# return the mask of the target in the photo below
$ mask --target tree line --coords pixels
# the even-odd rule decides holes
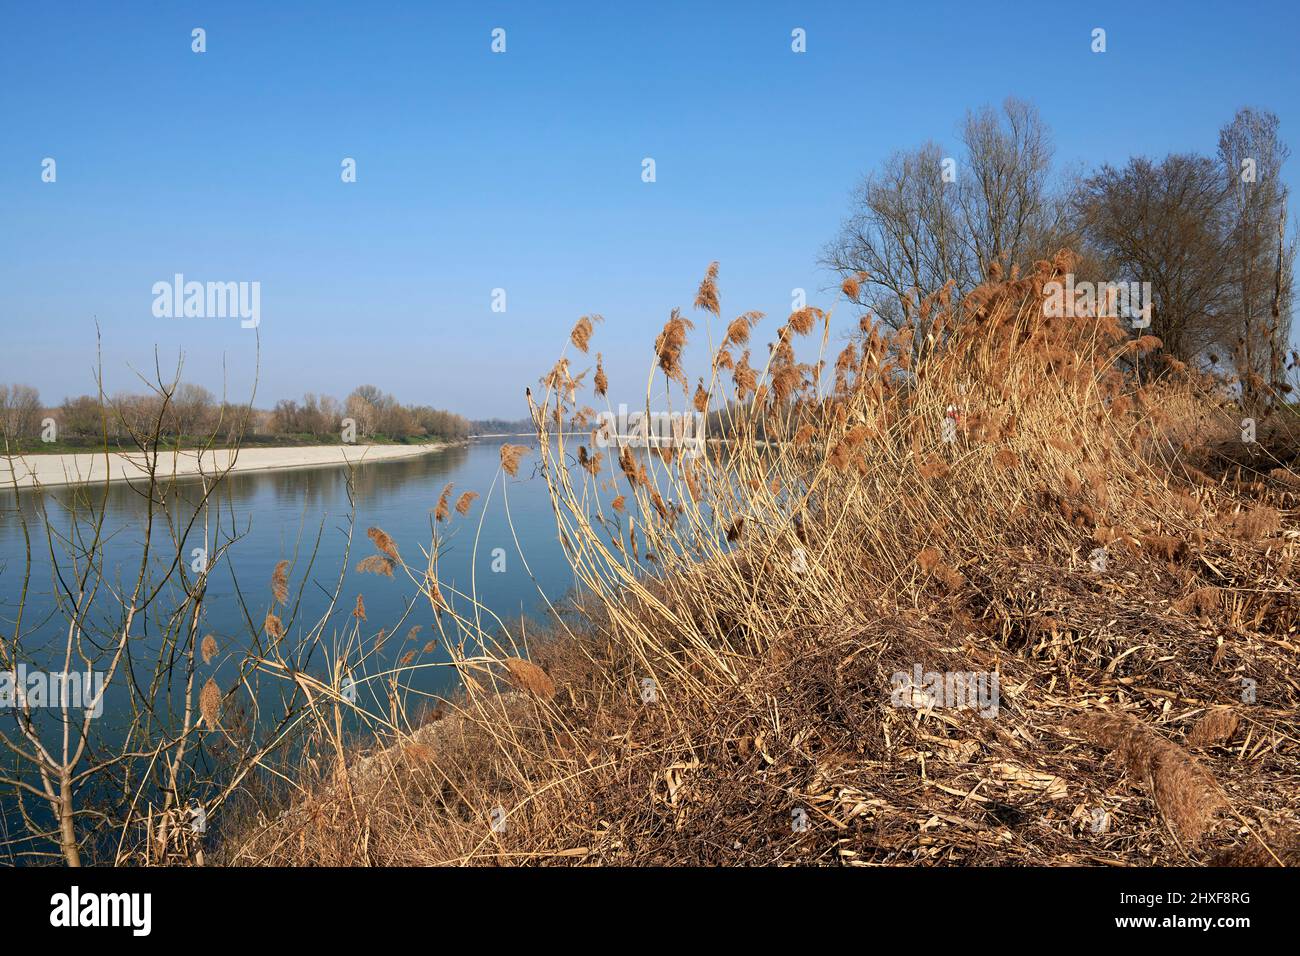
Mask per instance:
[[[949,283],[956,302],[987,277],[1020,274],[1067,247],[1077,254],[1076,278],[1081,281],[1151,283],[1150,326],[1141,330],[1162,340],[1164,353],[1184,363],[1235,374],[1245,401],[1259,404],[1290,391],[1286,373],[1300,364],[1300,356],[1289,350],[1296,241],[1287,237],[1288,192],[1279,173],[1290,151],[1279,135],[1279,118],[1265,110],[1242,108],[1220,131],[1214,153],[1175,152],[1159,159],[1137,155],[1123,164],[1054,173],[1051,133],[1033,104],[1010,97],[1001,107],[969,111],[958,131],[959,148],[951,152],[934,142],[896,152],[861,181],[838,235],[825,247],[821,262],[845,280],[846,295],[892,329],[923,318],[913,306]]]
[[[92,442],[106,438],[114,444],[130,444],[133,435],[148,435],[161,422],[160,436],[171,439],[213,437],[228,444],[247,437],[288,437],[321,441],[340,438],[347,418],[354,422],[356,438],[405,440],[414,438],[463,439],[470,434],[470,422],[458,414],[424,405],[404,405],[374,385],[360,385],[341,402],[332,396],[307,393],[301,400],[282,399],[271,410],[260,410],[218,399],[209,389],[195,384],[181,382],[167,398],[158,392],[139,394],[121,393],[102,399],[90,394],[67,398],[59,406],[44,407],[36,388],[24,384],[0,385],[0,437],[15,441],[41,439],[46,419],[53,419],[57,441]]]

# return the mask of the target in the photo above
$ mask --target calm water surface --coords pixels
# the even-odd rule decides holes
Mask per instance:
[[[508,441],[531,447],[514,479],[499,471],[500,440],[473,442],[412,458],[357,466],[349,486],[347,467],[231,475],[218,492],[221,532],[210,526],[208,542],[238,538],[210,570],[200,634],[214,634],[223,650],[215,661],[199,669],[200,684],[211,674],[224,689],[236,684],[239,660],[268,611],[276,610],[289,626],[285,646],[291,649],[327,612],[342,567],[347,567],[337,604],[323,629],[325,647],[352,631],[356,595],[363,594],[367,615],[360,632],[369,648],[382,627],[388,635],[381,652],[366,662],[364,675],[386,671],[414,649],[419,665],[448,663],[444,645],[425,653],[424,643],[438,636],[433,612],[408,577],[357,573],[356,563],[376,551],[365,530],[377,526],[391,535],[409,566],[424,569],[439,495],[448,482],[454,483],[451,501],[467,490],[480,494],[468,513],[437,524],[441,543],[438,571],[444,590],[475,591],[478,601],[504,621],[539,615],[574,587],[574,576],[561,551],[545,482],[532,472],[537,459],[534,440],[516,437]],[[86,488],[52,488],[41,493],[0,491],[0,631],[10,647],[21,614],[20,660],[31,670],[61,670],[69,618],[69,603],[60,599],[58,568],[67,579],[77,547],[70,512],[75,507],[84,534],[95,513],[104,515],[104,582],[129,589],[140,567],[146,510],[140,494],[124,483]],[[132,628],[136,681],[148,683],[166,617],[184,601],[179,588],[166,589]],[[128,724],[131,700],[120,671],[105,696],[102,717],[92,722],[93,746],[100,754],[117,752]],[[451,667],[431,666],[406,671],[407,707],[417,711],[422,698],[449,692],[457,682]],[[105,594],[93,607],[92,639],[101,641],[120,627],[121,609]],[[11,788],[0,790],[0,838],[8,855],[9,838],[24,830]],[[165,519],[153,531],[154,573],[159,578],[177,555]],[[175,487],[172,521],[188,521],[202,486],[188,479]],[[387,713],[385,683],[362,680],[357,702],[371,712]],[[276,563],[289,559],[290,602],[283,608],[273,605],[270,582]],[[56,711],[37,711],[37,733],[56,748],[61,732]],[[278,713],[275,699],[287,689],[283,680],[270,679],[256,695],[268,714]],[[290,653],[295,667],[324,678],[328,664],[319,652],[308,660]],[[0,708],[0,725],[11,740],[22,741],[16,709]],[[182,552],[188,564],[193,549],[205,545],[202,522],[184,533]],[[37,782],[9,753],[0,757],[0,770]],[[171,689],[162,691],[176,706],[185,677],[182,661]],[[21,598],[27,559],[24,523],[31,540],[32,555],[25,599]],[[28,800],[28,811],[51,826],[46,805]],[[464,599],[450,598],[459,612],[470,616]],[[409,629],[422,624],[418,637],[407,639]],[[46,533],[54,535],[55,563]]]
[[[384,656],[366,669],[373,672],[437,635],[429,604],[401,572],[392,578],[355,572],[358,561],[376,551],[364,532],[373,525],[389,533],[409,565],[423,568],[438,498],[447,482],[454,483],[452,501],[466,490],[480,493],[466,517],[455,513],[438,525],[442,543],[438,574],[444,586],[477,593],[478,601],[504,620],[538,614],[574,586],[573,573],[563,558],[544,481],[532,473],[536,452],[526,455],[515,479],[499,472],[499,439],[453,447],[409,459],[362,465],[354,469],[351,497],[346,467],[238,474],[224,482],[220,493],[223,540],[239,537],[210,571],[201,633],[213,633],[229,655],[250,642],[249,626],[239,596],[257,624],[272,607],[270,581],[277,561],[291,560],[289,610],[276,609],[290,623],[289,645],[326,612],[346,556],[347,571],[336,609],[325,629],[326,639],[350,631],[356,594],[363,594],[367,615],[361,634],[369,638],[386,628]],[[66,537],[72,525],[68,510],[79,500],[84,523],[88,500],[100,511],[103,485],[87,489],[53,488],[41,494],[0,492],[0,627],[8,639],[13,636],[26,562],[22,523],[25,519],[32,541],[31,576],[22,615],[23,651],[29,667],[52,667],[61,658],[69,619],[56,600],[57,586],[45,531]],[[113,484],[104,502],[106,578],[125,586],[133,582],[141,560],[144,508],[140,495],[125,484]],[[149,619],[136,622],[140,641],[149,642],[162,630],[157,619],[179,604],[179,594],[164,592]],[[444,692],[455,682],[449,668],[423,668],[412,684],[425,692]],[[153,540],[159,562],[175,555],[166,527],[156,527]],[[204,543],[201,523],[185,536],[184,559]],[[105,630],[111,631],[117,613],[109,600],[101,600],[99,612]],[[99,732],[113,722],[115,698],[110,687]],[[189,480],[179,487],[181,498],[193,499],[201,492],[198,483]],[[54,547],[66,575],[69,543],[56,541]],[[235,664],[216,664],[216,679],[233,678]],[[444,649],[419,657],[422,662],[447,661]],[[424,625],[414,643],[405,642],[407,631],[415,624]],[[193,513],[179,504],[172,512],[179,521]],[[353,506],[356,512],[349,554],[348,530]],[[530,444],[530,439],[512,438],[511,443]]]

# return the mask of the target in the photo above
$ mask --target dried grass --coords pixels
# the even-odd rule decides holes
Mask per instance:
[[[542,668],[528,660],[516,657],[507,657],[502,662],[514,685],[548,701],[554,697],[556,688],[552,680]]]
[[[438,719],[383,737],[354,761],[364,820],[328,775],[302,775],[307,796],[226,841],[224,860],[257,864],[910,865],[1257,865],[1296,860],[1300,705],[1293,636],[1300,631],[1293,473],[1275,461],[1228,460],[1213,442],[1236,448],[1240,416],[1223,392],[1178,369],[1140,387],[1126,371],[1134,353],[1151,349],[1106,318],[1047,319],[1042,310],[1042,285],[1074,267],[1066,254],[1022,275],[988,281],[956,307],[945,295],[910,304],[942,349],[866,321],[825,382],[822,363],[794,356],[792,337],[817,330],[822,314],[801,310],[776,332],[761,369],[744,352],[759,319],[750,313],[731,323],[702,383],[688,387],[683,368],[690,325],[675,312],[652,346],[652,389],[673,382],[672,408],[708,408],[711,442],[701,458],[630,453],[594,469],[569,440],[577,383],[558,365],[557,391],[533,409],[540,466],[581,597],[523,633],[486,633],[470,613],[439,604],[449,623],[483,646],[478,656],[443,641],[464,686],[439,704]],[[1000,675],[997,712],[894,701],[895,678],[923,671]],[[717,316],[715,270],[696,295],[701,308]],[[501,465],[512,476],[524,449],[505,446]],[[491,831],[493,807],[509,811],[507,831]],[[796,808],[807,811],[807,830],[790,826]],[[956,441],[944,441],[943,421],[956,423]],[[598,353],[596,394],[606,391]],[[1087,557],[1104,546],[1100,570]]]
[[[395,566],[392,559],[381,555],[369,555],[357,564],[356,569],[357,573],[371,573],[392,578]]]
[[[1131,776],[1145,784],[1164,818],[1180,837],[1194,846],[1213,824],[1215,814],[1226,806],[1226,800],[1213,779],[1192,757],[1176,745],[1160,737],[1128,715],[1099,715],[1086,723],[1093,737],[1116,754]]]
[[[282,560],[277,563],[273,572],[271,585],[273,598],[278,604],[285,604],[288,600],[288,587],[287,572],[289,565],[289,560]]]
[[[500,462],[503,469],[507,474],[513,477],[517,475],[519,465],[522,458],[529,450],[526,446],[503,444],[500,450]]]

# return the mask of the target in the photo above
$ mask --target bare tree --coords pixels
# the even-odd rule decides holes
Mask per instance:
[[[1049,135],[1035,106],[1013,97],[1005,101],[999,114],[989,107],[967,114],[961,135],[967,158],[967,168],[958,175],[957,204],[961,212],[961,234],[977,276],[989,276],[995,266],[1008,276],[1014,267],[1024,268],[1056,250],[1035,248],[1035,242],[1052,234],[1057,225],[1049,216],[1055,208],[1047,203],[1047,184],[1053,152]]]
[[[338,435],[341,429],[341,420],[343,416],[343,407],[337,399],[328,395],[322,395],[319,401],[320,435],[329,434]]]
[[[1159,162],[1137,157],[1121,169],[1106,165],[1081,183],[1073,198],[1087,245],[1108,267],[1112,280],[1150,282],[1154,303],[1149,331],[1161,339],[1167,352],[1186,362],[1224,338],[1223,325],[1225,265],[1223,253],[1224,189],[1218,166],[1207,157],[1177,153]]]
[[[214,395],[205,387],[184,382],[178,388],[172,402],[172,426],[176,436],[199,436],[208,431],[216,401]]]
[[[852,282],[847,285],[856,302],[875,313],[886,324],[897,329],[908,320],[909,303],[937,292],[950,282],[958,299],[998,268],[1004,275],[1055,253],[1068,234],[1067,207],[1048,193],[1052,151],[1049,135],[1035,107],[1011,97],[998,112],[988,108],[968,115],[961,130],[964,157],[947,156],[937,143],[893,154],[880,170],[868,175],[857,189],[852,210],[837,238],[824,249],[821,263]]]
[[[853,211],[843,224],[839,237],[826,248],[822,263],[846,278],[864,277],[855,300],[872,311],[887,324],[897,329],[905,320],[905,301],[934,292],[952,279],[960,292],[973,287],[974,279],[959,231],[960,216],[954,191],[943,179],[943,149],[932,142],[916,150],[894,153],[879,172],[869,174],[856,191]]]
[[[359,432],[363,437],[371,437],[379,431],[383,414],[392,399],[376,386],[367,384],[357,387],[346,399],[346,414],[356,421]]]
[[[1252,409],[1268,403],[1270,393],[1275,394],[1284,379],[1284,358],[1290,334],[1293,266],[1296,248],[1284,242],[1288,191],[1281,179],[1281,168],[1291,151],[1278,137],[1280,122],[1274,113],[1244,107],[1220,130],[1218,152],[1228,184],[1227,194],[1230,219],[1225,252],[1237,321],[1236,336],[1231,344],[1241,386],[1243,403]]]
[[[13,441],[23,438],[31,438],[39,434],[42,409],[38,390],[28,385],[15,384],[11,386],[0,385],[0,437]]]

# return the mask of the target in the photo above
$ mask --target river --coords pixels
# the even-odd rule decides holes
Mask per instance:
[[[437,571],[444,590],[476,591],[478,602],[505,621],[539,613],[575,585],[559,544],[545,482],[534,474],[535,449],[523,458],[517,477],[506,476],[499,467],[500,438],[454,446],[412,458],[360,465],[353,470],[350,496],[347,468],[335,467],[235,474],[225,480],[217,496],[222,516],[221,539],[238,538],[210,569],[200,633],[213,635],[222,651],[201,673],[226,687],[236,679],[238,662],[251,639],[249,619],[259,625],[268,610],[276,610],[288,623],[287,644],[291,647],[326,611],[345,557],[351,511],[357,509],[347,568],[337,608],[324,629],[325,643],[352,629],[355,596],[362,593],[367,616],[361,634],[371,642],[382,627],[388,635],[382,656],[369,662],[367,672],[395,665],[410,649],[419,653],[419,663],[446,663],[443,646],[424,654],[423,645],[435,634],[433,612],[408,577],[358,573],[356,563],[376,551],[365,530],[378,526],[393,539],[407,563],[422,569],[435,525],[442,541]],[[104,583],[130,585],[139,569],[146,509],[140,493],[124,483],[84,488],[56,487],[39,493],[0,491],[0,629],[11,650],[22,601],[20,659],[30,668],[59,668],[68,631],[70,603],[59,600],[59,568],[65,582],[73,566],[72,511],[77,508],[82,520],[102,509]],[[132,700],[119,676],[104,697],[103,715],[95,724],[96,739],[110,749],[127,719]],[[138,617],[132,629],[141,659],[146,660],[158,641],[164,619],[184,595],[165,589],[147,616]],[[445,694],[457,680],[451,667],[420,668],[408,682],[423,694]],[[433,520],[439,496],[453,482],[452,503],[466,490],[480,494],[465,516],[452,511],[447,521]],[[172,516],[187,519],[202,488],[196,480],[178,482]],[[272,604],[271,578],[279,561],[290,560],[288,605]],[[100,635],[111,635],[120,607],[103,592],[95,604]],[[164,525],[155,525],[156,569],[177,554]],[[11,740],[21,740],[16,709],[0,710],[0,726]],[[187,534],[181,554],[186,562],[204,541],[202,524]],[[21,598],[26,558],[24,521],[32,542],[31,572],[25,598]],[[406,634],[416,624],[423,626],[419,636],[407,641]],[[46,730],[58,726],[53,713],[45,715]],[[510,438],[510,443],[536,446],[532,439]],[[54,563],[47,533],[54,537]]]

